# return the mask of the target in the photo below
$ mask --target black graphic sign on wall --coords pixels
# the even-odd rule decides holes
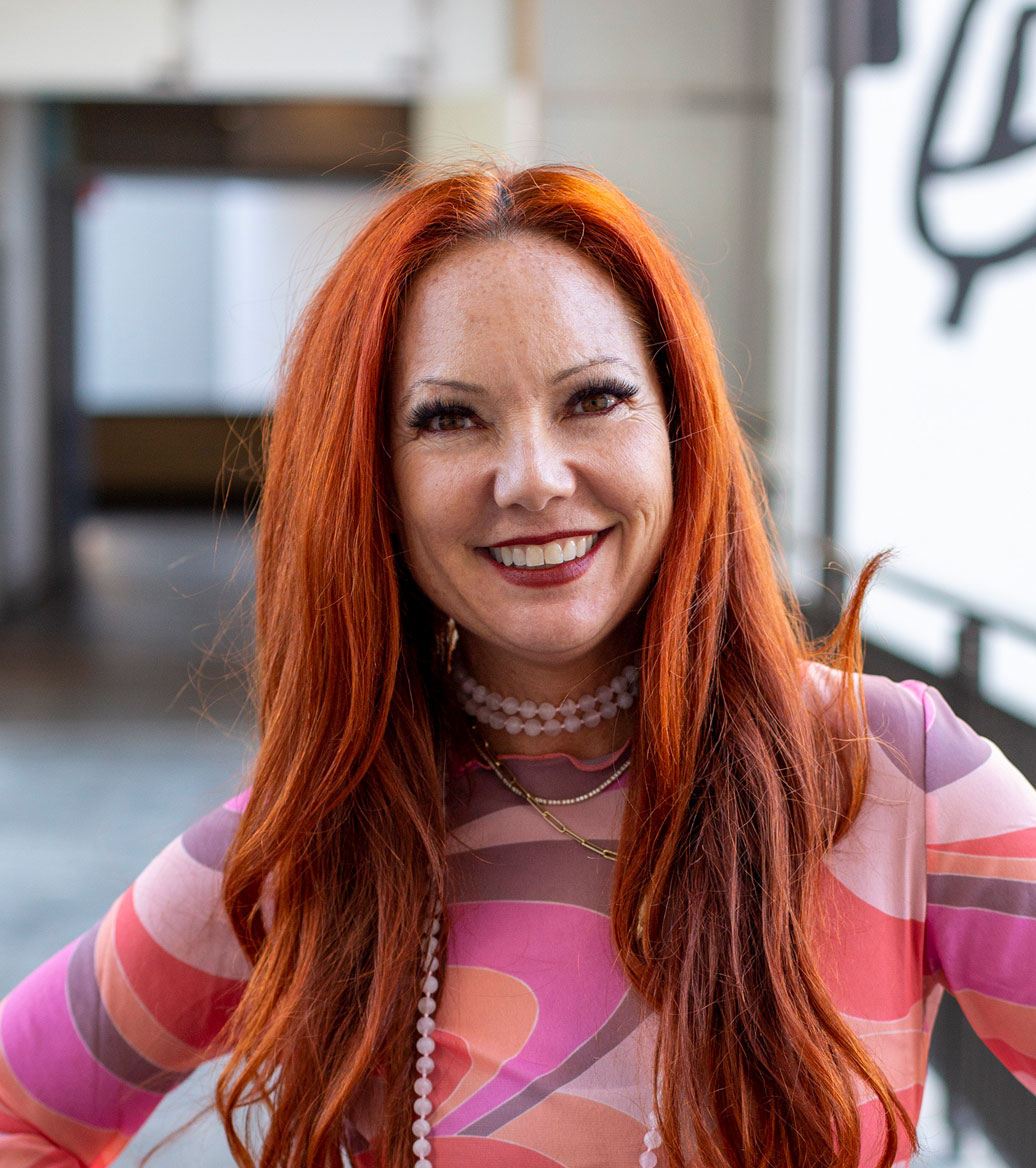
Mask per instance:
[[[1036,38],[1036,7],[1020,5],[1015,19],[1005,27],[1004,64],[992,105],[995,112],[981,148],[966,160],[941,160],[934,144],[947,111],[947,98],[958,77],[970,37],[974,34],[985,0],[966,0],[935,86],[919,152],[914,190],[915,225],[928,248],[950,265],[955,283],[946,317],[946,326],[955,327],[960,323],[975,277],[986,268],[1012,260],[1036,248],[1036,183],[1025,189],[1015,188],[1006,194],[998,172],[1023,152],[1036,150],[1036,134],[1023,132],[1016,126],[1015,113],[1026,61],[1036,57],[1036,49],[1027,38]],[[929,196],[933,183],[953,183],[955,177],[968,181],[973,191],[975,180],[989,179],[990,197],[984,212],[995,226],[998,215],[1027,224],[994,247],[941,236],[931,211]],[[1019,200],[1031,209],[1031,217],[1019,216]],[[976,236],[987,235],[988,223],[976,224]],[[974,100],[988,99],[989,94],[974,93]]]

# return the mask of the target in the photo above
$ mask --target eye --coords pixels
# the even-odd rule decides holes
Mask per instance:
[[[583,387],[571,396],[568,405],[572,414],[583,415],[608,414],[620,401],[628,400],[638,393],[638,387],[622,382],[598,384]]]
[[[457,403],[438,399],[415,406],[408,416],[408,425],[414,429],[429,432],[454,432],[474,428],[476,424],[476,415],[470,407]]]

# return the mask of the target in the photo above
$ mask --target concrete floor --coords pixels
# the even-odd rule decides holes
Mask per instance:
[[[236,790],[252,750],[251,727],[239,674],[247,659],[250,634],[246,612],[251,570],[247,532],[205,517],[131,514],[95,517],[81,524],[75,543],[80,582],[76,597],[0,629],[0,890],[0,995],[52,952],[90,926],[157,851],[183,828]],[[939,1082],[930,1082],[922,1114],[922,1168],[1005,1168],[979,1133],[968,1133],[955,1150]],[[166,1100],[116,1163],[135,1168],[162,1137],[196,1117],[209,1105],[215,1068],[205,1068]],[[221,1132],[210,1113],[147,1161],[155,1167],[232,1168]]]

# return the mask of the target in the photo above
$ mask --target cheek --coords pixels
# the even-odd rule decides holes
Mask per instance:
[[[470,521],[471,509],[471,492],[464,489],[464,479],[460,468],[436,459],[428,459],[419,450],[396,455],[394,480],[401,532],[408,560],[425,555],[455,541]]]

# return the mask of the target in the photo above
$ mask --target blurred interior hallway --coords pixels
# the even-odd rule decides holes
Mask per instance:
[[[82,520],[74,536],[76,587],[67,597],[5,625],[0,648],[0,868],[0,994],[94,922],[161,848],[188,824],[234,793],[243,778],[251,748],[251,726],[243,683],[229,676],[247,661],[250,627],[242,604],[252,580],[249,532],[238,522],[196,513],[109,512]],[[118,1163],[139,1164],[148,1147],[204,1108],[211,1071],[182,1087],[134,1141]],[[232,1162],[211,1114],[153,1159],[158,1166],[194,1162],[198,1168],[229,1168]]]

